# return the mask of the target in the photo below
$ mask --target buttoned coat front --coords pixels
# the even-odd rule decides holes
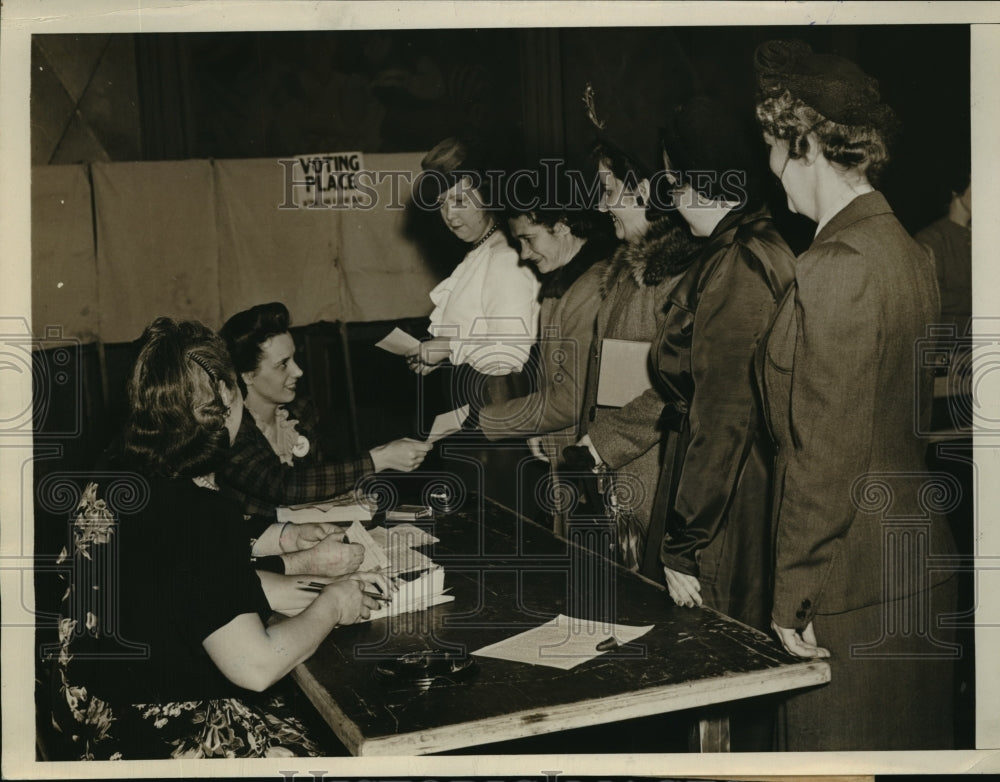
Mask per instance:
[[[652,352],[656,382],[669,404],[663,417],[664,459],[651,526],[649,555],[658,556],[666,567],[698,577],[706,604],[757,628],[768,629],[770,617],[770,504],[772,452],[762,418],[754,375],[754,351],[794,275],[794,257],[765,209],[731,212],[720,221],[696,260],[669,293],[665,317]]]
[[[932,261],[904,230],[881,193],[873,192],[856,197],[820,230],[810,248],[796,261],[796,279],[777,311],[755,365],[764,391],[766,417],[777,448],[774,481],[775,565],[773,619],[779,626],[802,629],[818,614],[837,614],[922,592],[951,575],[945,570],[932,569],[926,555],[950,555],[955,548],[942,511],[943,477],[928,476],[925,464],[926,443],[919,435],[929,421],[932,377],[916,360],[919,346],[938,316],[938,293]]]

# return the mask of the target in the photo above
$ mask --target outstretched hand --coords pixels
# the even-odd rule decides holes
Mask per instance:
[[[800,633],[792,628],[786,628],[779,626],[772,621],[771,626],[786,651],[796,656],[804,658],[827,658],[831,656],[829,650],[818,645],[812,623],[811,621]]]
[[[703,602],[700,592],[700,583],[697,577],[674,570],[664,566],[664,572],[670,596],[678,606],[692,607],[696,605],[701,606]]]
[[[402,438],[371,449],[370,453],[376,473],[386,469],[393,469],[405,472],[410,472],[422,464],[428,452],[433,449],[433,444],[425,441],[408,438]]]
[[[422,375],[426,375],[438,368],[441,363],[450,355],[450,338],[436,337],[420,343],[410,350],[405,356],[408,367],[411,371]]]

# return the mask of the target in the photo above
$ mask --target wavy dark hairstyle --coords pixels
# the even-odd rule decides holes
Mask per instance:
[[[137,342],[138,355],[128,382],[129,411],[124,433],[123,443],[125,456],[147,475],[163,477],[192,477],[213,472],[225,457],[230,442],[226,422],[229,410],[221,395],[220,383],[236,393],[236,375],[224,343],[213,331],[197,321],[178,321],[160,316],[147,327]]]
[[[819,151],[829,162],[846,171],[853,170],[865,175],[874,185],[889,161],[889,147],[898,130],[898,122],[892,109],[882,101],[878,81],[866,73],[853,61],[834,54],[814,53],[809,45],[799,39],[767,41],[759,45],[754,54],[754,67],[758,77],[759,95],[755,113],[764,133],[787,142],[791,159],[802,158],[809,150],[809,136],[814,134],[819,144]]]
[[[262,346],[269,338],[288,332],[291,324],[290,314],[286,306],[280,302],[271,302],[257,305],[234,315],[226,321],[219,333],[224,341],[236,371],[236,379],[241,393],[245,396],[248,390],[242,378],[242,373],[256,371],[263,355]]]
[[[764,133],[786,141],[789,147],[789,158],[796,159],[803,157],[809,149],[809,135],[813,133],[818,141],[821,154],[832,163],[846,170],[856,169],[865,175],[871,183],[876,185],[890,159],[889,147],[897,129],[897,123],[891,109],[884,105],[868,124],[847,125],[830,120],[787,91],[779,95],[762,99],[756,109],[757,118]]]
[[[609,219],[594,208],[595,204],[587,204],[587,193],[580,191],[585,189],[584,183],[579,183],[562,171],[532,168],[518,170],[529,175],[520,176],[507,183],[504,190],[503,205],[505,219],[511,220],[522,216],[550,230],[559,222],[566,224],[572,234],[580,238],[587,239],[610,233]]]
[[[650,197],[645,205],[647,221],[652,221],[667,216],[673,216],[676,220],[676,213],[672,208],[672,197],[669,186],[665,178],[650,170],[648,166],[613,143],[605,139],[600,139],[591,146],[590,159],[595,165],[603,163],[629,192],[635,193],[640,182],[644,179],[650,181]]]

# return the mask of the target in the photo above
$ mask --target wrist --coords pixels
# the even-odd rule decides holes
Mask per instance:
[[[289,553],[293,548],[286,547],[286,534],[288,531],[292,522],[286,521],[283,525],[279,534],[278,541],[279,550],[283,554]]]
[[[333,626],[340,624],[342,617],[342,612],[339,599],[334,589],[327,587],[318,595],[311,605],[322,612],[327,623]]]

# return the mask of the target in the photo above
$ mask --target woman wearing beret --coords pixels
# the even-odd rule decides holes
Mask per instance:
[[[796,281],[781,304],[756,360],[768,422],[777,446],[775,469],[775,563],[772,626],[788,652],[804,658],[829,657],[833,677],[830,684],[788,697],[783,744],[787,750],[883,750],[944,749],[952,746],[952,692],[954,647],[938,619],[955,609],[955,579],[948,569],[933,569],[928,557],[953,554],[954,545],[925,470],[924,444],[916,435],[929,414],[930,377],[915,373],[914,347],[938,316],[938,294],[932,261],[907,234],[872,183],[887,161],[886,135],[893,115],[880,99],[878,83],[847,59],[814,53],[802,42],[763,43],[755,55],[762,93],[756,109],[770,153],[770,168],[784,186],[790,209],[818,223],[812,246],[796,260]]]
[[[668,402],[662,421],[665,440],[664,462],[653,518],[662,539],[659,553],[670,595],[679,606],[703,603],[759,629],[769,629],[770,445],[763,424],[753,377],[753,354],[758,341],[793,278],[794,256],[778,233],[760,195],[764,164],[748,124],[719,102],[706,96],[687,101],[668,117],[662,136],[664,161],[675,207],[695,235],[708,239],[668,294],[665,318],[653,347],[654,376]]]

